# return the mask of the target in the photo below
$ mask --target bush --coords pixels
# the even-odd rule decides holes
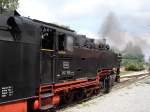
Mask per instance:
[[[138,54],[130,53],[128,53],[124,55],[123,58],[122,63],[121,63],[123,67],[124,65],[125,69],[125,70],[130,71],[140,71],[145,69],[145,65],[144,56],[141,52],[141,54],[139,53],[140,54],[136,53]]]
[[[125,70],[130,71],[140,71],[145,69],[144,64],[144,63],[136,61],[131,61],[125,64]]]

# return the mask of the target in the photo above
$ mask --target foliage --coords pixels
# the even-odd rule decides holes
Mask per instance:
[[[145,68],[144,56],[142,55],[132,55],[128,54],[124,56],[123,55],[123,59],[122,64],[125,68],[127,71],[138,71],[146,69]]]
[[[145,69],[145,65],[146,65],[144,60],[144,56],[141,48],[139,47],[141,46],[135,45],[131,42],[129,42],[126,46],[126,47],[122,53],[123,53],[123,59],[122,64],[125,68],[127,71],[139,71]]]
[[[144,63],[136,61],[129,61],[125,66],[125,70],[130,71],[140,71],[146,69],[144,67]]]
[[[19,4],[19,0],[0,0],[0,6],[1,8],[5,8],[11,10],[16,10],[18,8]]]

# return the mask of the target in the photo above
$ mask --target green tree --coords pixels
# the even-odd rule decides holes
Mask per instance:
[[[145,69],[144,65],[145,67],[144,55],[141,48],[139,46],[135,45],[131,44],[133,43],[128,43],[126,47],[123,52],[123,57],[122,64],[125,68],[127,71],[139,71]]]
[[[19,4],[19,0],[0,0],[0,6],[1,8],[5,8],[11,10],[16,10],[18,8]]]

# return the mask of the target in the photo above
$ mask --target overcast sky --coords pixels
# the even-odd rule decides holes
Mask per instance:
[[[20,4],[19,11],[23,16],[28,16],[32,18],[38,19],[49,22],[53,22],[66,25],[70,27],[78,32],[86,34],[88,34],[91,36],[97,36],[97,33],[100,28],[102,23],[109,12],[113,12],[118,18],[123,29],[123,30],[134,33],[146,33],[150,31],[150,0],[20,0]]]

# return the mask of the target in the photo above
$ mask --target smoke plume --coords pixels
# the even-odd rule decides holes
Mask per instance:
[[[150,34],[143,34],[136,36],[138,35],[134,35],[128,32],[123,31],[122,29],[119,21],[115,14],[111,12],[111,14],[110,12],[104,21],[101,28],[100,32],[99,32],[101,37],[104,38],[106,38],[107,42],[111,45],[111,48],[116,49],[123,53],[124,54],[128,53],[132,53],[133,54],[134,52],[135,56],[137,53],[143,54],[143,53],[148,57],[149,54],[150,56],[150,53],[147,52],[150,52],[150,39],[148,38],[150,35]]]

